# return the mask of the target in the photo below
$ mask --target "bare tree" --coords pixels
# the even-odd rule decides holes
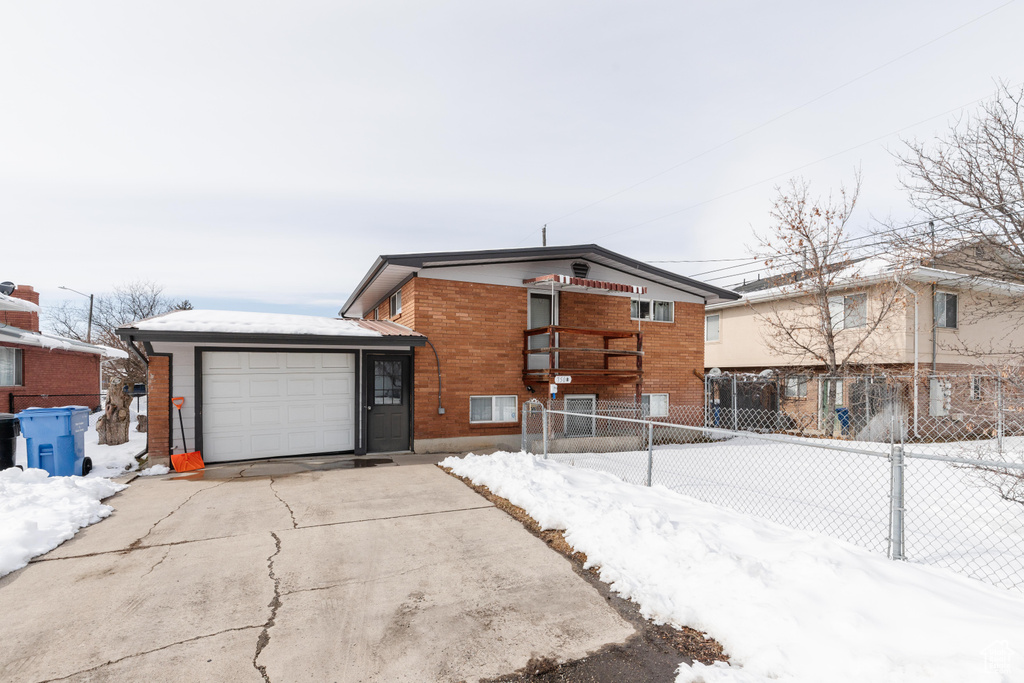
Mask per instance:
[[[761,325],[763,341],[774,354],[800,366],[821,366],[829,376],[844,375],[852,365],[862,365],[872,360],[875,348],[872,342],[883,323],[889,318],[900,292],[896,277],[898,271],[885,278],[869,278],[860,270],[865,261],[853,259],[844,246],[847,229],[859,196],[860,176],[858,171],[852,188],[839,187],[838,196],[812,197],[808,181],[794,178],[785,188],[778,187],[771,212],[772,224],[767,233],[758,237],[760,253],[766,254],[765,265],[771,270],[782,274],[769,279],[767,284],[779,289],[755,308]],[[836,404],[836,384],[828,381],[824,414],[833,416]]]
[[[949,244],[957,244],[957,265],[966,273],[1024,284],[1024,124],[1021,120],[1024,88],[1015,92],[1002,83],[995,96],[981,105],[978,111],[956,118],[944,135],[927,142],[905,141],[906,150],[896,155],[903,169],[902,183],[909,192],[911,204],[933,222],[931,227],[924,220],[904,243],[917,246],[918,255],[925,258]]]
[[[105,364],[105,372],[109,376],[132,383],[145,383],[147,373],[146,366],[116,334],[116,329],[140,320],[176,310],[188,310],[192,305],[186,300],[177,303],[163,295],[163,286],[147,281],[135,281],[114,287],[114,292],[96,297],[94,306],[91,342],[123,350],[129,354],[128,360],[118,359]],[[49,326],[56,334],[85,341],[88,307],[65,302],[46,311]]]

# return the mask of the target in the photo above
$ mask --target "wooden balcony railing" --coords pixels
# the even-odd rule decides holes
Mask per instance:
[[[573,377],[572,384],[593,385],[641,384],[643,375],[643,334],[636,331],[585,329],[553,325],[524,331],[524,362],[523,379],[526,384],[553,383],[557,375],[568,375]],[[531,339],[541,335],[548,335],[547,345],[531,347]],[[567,341],[579,342],[581,337],[602,340],[597,344],[566,344]],[[531,358],[546,358],[546,367],[531,367]],[[620,358],[636,359],[634,363],[612,365],[613,360]],[[629,340],[620,346],[612,347],[614,340]],[[559,365],[566,362],[571,365]]]

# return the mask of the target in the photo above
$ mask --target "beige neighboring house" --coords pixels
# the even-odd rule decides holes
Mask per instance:
[[[905,429],[916,424],[930,432],[994,402],[996,390],[993,367],[1017,362],[1024,347],[1024,318],[1020,302],[1024,301],[1024,286],[957,273],[954,254],[935,260],[932,267],[919,265],[898,269],[884,258],[865,259],[849,266],[840,278],[830,305],[839,350],[852,338],[863,337],[866,321],[876,316],[886,292],[897,286],[900,291],[888,314],[852,360],[846,380],[824,379],[824,365],[811,357],[774,353],[766,339],[770,329],[766,317],[772,310],[801,315],[813,311],[809,297],[790,286],[773,286],[761,280],[733,288],[742,298],[707,306],[705,322],[705,362],[708,373],[758,373],[773,369],[778,380],[781,403],[788,414],[803,416],[802,426],[828,433],[839,433],[838,425],[823,416],[827,382],[836,381],[837,406],[846,406],[853,412],[869,402],[872,391],[864,375],[906,377],[899,411]],[[964,426],[945,425],[947,430]]]

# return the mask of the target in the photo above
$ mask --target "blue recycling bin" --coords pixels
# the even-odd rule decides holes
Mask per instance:
[[[27,464],[29,468],[43,469],[53,476],[86,475],[91,469],[91,460],[85,456],[84,434],[88,430],[90,409],[79,405],[58,408],[31,408],[21,411],[18,415],[22,433],[27,443]]]
[[[850,435],[850,412],[848,407],[836,407],[835,411],[841,427],[841,431],[844,436]]]

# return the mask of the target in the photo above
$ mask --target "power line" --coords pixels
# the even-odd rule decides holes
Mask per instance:
[[[856,242],[925,226],[934,221],[953,221],[989,210],[1008,206],[1024,204],[1024,200],[1015,200],[999,204],[981,207],[962,212],[939,216],[881,231],[847,238],[836,243],[838,245],[849,245]],[[770,257],[770,254],[746,258],[724,259],[665,260],[653,260],[648,263],[698,263],[735,262],[735,265],[689,274],[688,277],[697,277],[751,266]],[[730,273],[714,278],[705,278],[709,281],[726,279],[771,270],[769,266],[739,273]],[[855,245],[851,249],[858,250],[890,244],[891,240],[882,240],[871,243]],[[965,222],[969,224],[986,220],[986,216],[976,216]],[[940,226],[940,231],[951,231],[957,229],[957,225]]]
[[[794,113],[897,62],[1002,9],[1016,0],[1010,0],[980,15],[865,72],[764,122],[737,135],[692,156],[666,169],[632,184],[611,194],[568,213],[547,221],[546,225],[562,220],[620,195],[683,166],[749,135]],[[536,233],[540,227],[529,234],[524,240]]]
[[[629,226],[602,235],[597,238],[601,239],[656,222],[733,195],[774,180],[793,174],[817,164],[842,155],[854,150],[880,141],[935,119],[941,118],[988,99],[988,95],[975,100],[872,139],[802,165],[792,169],[696,203],[675,211]],[[1022,83],[1014,87],[1019,87]]]

